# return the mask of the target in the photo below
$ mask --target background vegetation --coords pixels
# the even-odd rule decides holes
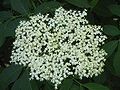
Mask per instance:
[[[66,9],[69,9],[82,10],[86,7],[88,11],[88,15],[87,18],[91,24],[95,24],[100,25],[104,27],[104,29],[103,33],[107,35],[108,39],[103,47],[106,51],[108,54],[104,69],[105,70],[102,74],[97,77],[89,78],[82,78],[84,79],[80,81],[78,77],[70,77],[64,80],[62,84],[62,85],[59,86],[59,90],[120,90],[120,1],[118,0],[0,0],[0,90],[54,90],[54,88],[53,84],[48,81],[44,81],[42,82],[34,80],[30,81],[29,82],[29,77],[28,70],[21,66],[14,65],[14,64],[10,65],[9,61],[10,61],[11,50],[12,50],[15,32],[14,33],[15,29],[19,23],[20,20],[27,19],[31,15],[37,14],[37,13],[41,12],[42,14],[49,13],[52,15],[54,12],[54,10],[60,6],[62,6]]]

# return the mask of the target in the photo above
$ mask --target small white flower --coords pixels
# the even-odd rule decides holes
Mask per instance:
[[[67,11],[61,7],[55,11],[55,14],[53,18],[48,17],[48,14],[46,15],[39,14],[34,16],[31,16],[29,21],[21,21],[15,32],[16,32],[16,40],[15,40],[11,58],[11,62],[29,67],[30,69],[30,80],[32,79],[41,80],[39,81],[48,80],[55,84],[55,89],[57,89],[57,86],[61,83],[63,79],[68,77],[70,75],[79,75],[80,79],[84,77],[89,77],[96,76],[102,72],[103,72],[103,68],[105,60],[106,52],[102,49],[100,49],[100,45],[104,44],[104,41],[107,37],[100,32],[103,30],[101,26],[91,25],[89,25],[88,21],[84,18],[87,14],[85,9],[83,12],[79,11],[75,11],[71,10]]]

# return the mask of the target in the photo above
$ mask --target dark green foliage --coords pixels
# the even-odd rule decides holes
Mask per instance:
[[[90,90],[108,90],[110,89],[105,86],[95,83],[87,83],[83,85]]]
[[[39,90],[39,88],[37,84],[37,81],[36,80],[32,80],[30,81],[32,89],[33,90]]]
[[[45,81],[44,88],[44,90],[54,90],[54,87],[52,83],[48,81]]]
[[[120,35],[120,30],[116,27],[112,25],[105,25],[104,28],[103,32],[106,34],[111,36],[115,36]]]
[[[4,42],[5,40],[4,29],[3,30],[4,25],[2,24],[0,24],[0,47]]]
[[[15,85],[13,85],[11,90],[32,90],[32,89],[29,78],[29,74],[28,70],[25,70],[18,80],[13,84]]]
[[[51,2],[45,2],[37,7],[35,10],[35,13],[40,13],[40,12],[44,14],[45,13],[52,12],[56,9],[60,7],[62,5],[58,2],[54,1],[49,1]]]
[[[114,0],[99,0],[97,4],[93,10],[93,12],[94,12],[99,16],[105,17],[109,17],[112,16],[112,15],[109,9],[108,10],[109,5],[113,4],[114,2]]]
[[[10,0],[12,9],[20,13],[20,14],[27,15],[30,13],[30,0]]]
[[[78,85],[73,84],[71,88],[68,90],[83,90],[79,88],[81,87]]]
[[[100,0],[92,0],[90,3],[92,9],[96,6],[99,1]]]
[[[104,84],[108,77],[107,78],[107,74],[108,73],[104,72],[98,76],[93,78],[93,79],[95,82],[100,84]]]
[[[0,33],[1,31],[0,36],[0,47],[4,42],[6,37],[10,37],[8,36],[14,37],[15,33],[15,29],[17,28],[17,24],[18,25],[20,20],[22,20],[22,18],[15,18],[17,19],[12,19],[7,21],[3,24],[0,24]]]
[[[4,31],[6,36],[10,36],[14,37],[15,33],[15,29],[17,28],[17,25],[19,25],[19,21],[23,19],[22,18],[19,18],[12,20],[5,23],[4,26]]]
[[[0,22],[2,22],[10,18],[12,18],[12,13],[9,11],[0,11]]]
[[[120,5],[110,5],[109,8],[111,12],[115,15],[120,16]]]
[[[21,66],[15,65],[11,65],[7,62],[4,63],[5,59],[11,57],[6,57],[10,55],[6,55],[7,51],[12,49],[12,45],[7,45],[10,46],[6,48],[6,46],[5,46],[10,38],[13,38],[13,42],[15,38],[15,29],[19,23],[19,21],[25,19],[29,19],[29,16],[38,13],[47,14],[45,13],[50,13],[50,15],[54,15],[54,10],[59,7],[62,6],[66,9],[70,9],[79,10],[87,9],[88,10],[88,14],[87,18],[91,24],[98,24],[102,26],[103,28],[103,33],[107,35],[108,39],[107,38],[105,45],[101,48],[105,49],[108,54],[106,58],[107,58],[107,60],[105,64],[104,71],[102,74],[96,77],[90,78],[84,78],[81,80],[77,78],[73,77],[68,77],[67,79],[63,80],[62,84],[59,86],[58,90],[120,90],[120,1],[118,0],[1,0],[0,3],[0,90],[54,90],[54,85],[48,81],[44,81],[42,82],[34,80],[30,81],[29,80],[29,75],[28,70],[24,68],[24,70]],[[10,65],[9,67],[6,65]]]
[[[107,57],[111,56],[114,52],[118,44],[118,41],[116,40],[112,40],[114,41],[111,41],[107,43],[103,46],[103,49],[106,50],[107,54],[108,54]]]
[[[69,78],[64,80],[62,85],[60,89],[61,90],[70,90],[71,87],[73,82],[73,79]]]
[[[113,60],[113,64],[116,72],[116,74],[120,76],[120,42],[119,42],[117,51],[114,53],[116,53]]]
[[[74,5],[78,7],[86,8],[90,7],[88,0],[73,0],[75,1],[71,0],[66,0],[67,2]]]
[[[17,65],[12,65],[2,71],[0,75],[0,90],[5,90],[9,84],[13,83],[19,76],[21,72],[22,69],[23,68]]]

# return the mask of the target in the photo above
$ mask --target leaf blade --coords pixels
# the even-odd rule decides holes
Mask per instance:
[[[111,41],[107,43],[103,46],[103,48],[107,53],[108,54],[107,57],[111,56],[112,54],[115,50],[117,48],[118,42],[117,40],[112,40],[114,41]]]
[[[115,69],[117,75],[120,75],[120,42],[119,40],[118,48],[114,58],[113,59],[113,65]]]
[[[73,79],[69,78],[68,78],[64,80],[62,85],[60,89],[61,90],[69,90],[71,88],[73,81]]]
[[[66,0],[67,2],[78,7],[85,8],[89,8],[90,6],[88,0]]]
[[[104,33],[111,36],[115,36],[120,35],[120,31],[116,26],[110,25],[105,25],[103,31]]]
[[[48,1],[50,2],[45,2],[39,6],[35,9],[35,13],[42,13],[42,14],[53,11],[61,6],[61,4],[59,2],[55,1]]]
[[[109,90],[109,88],[100,84],[94,83],[87,83],[83,85],[90,90]]]
[[[111,12],[115,15],[120,16],[120,5],[114,5],[116,4],[112,5],[111,5],[108,7]]]
[[[0,21],[2,22],[12,17],[14,15],[9,11],[0,11]]]
[[[92,0],[90,3],[92,9],[96,6],[99,1],[100,0]]]
[[[0,90],[5,90],[8,85],[13,82],[17,79],[22,70],[22,67],[21,67],[17,65],[13,65],[9,66],[9,67],[4,69],[0,75]]]
[[[21,77],[15,82],[11,90],[32,90],[32,89],[29,79],[29,75],[27,70],[25,70]]]
[[[0,48],[2,46],[5,40],[4,29],[3,30],[4,25],[2,24],[0,24]]]
[[[30,9],[29,8],[30,4],[29,0],[10,0],[12,9],[20,13],[20,14],[27,15],[29,12],[30,14]]]

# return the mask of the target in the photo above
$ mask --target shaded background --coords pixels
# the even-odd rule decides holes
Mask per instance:
[[[53,84],[48,81],[46,81],[40,82],[35,80],[31,81],[28,80],[29,75],[28,74],[28,70],[24,67],[19,66],[15,65],[10,65],[9,60],[10,62],[11,49],[12,51],[13,44],[12,44],[15,39],[15,29],[19,23],[19,21],[25,19],[29,19],[28,16],[36,14],[40,12],[43,14],[50,13],[50,15],[53,15],[55,9],[61,6],[65,8],[65,9],[82,10],[86,8],[88,13],[87,19],[89,20],[90,24],[94,24],[103,26],[104,30],[103,29],[103,33],[107,35],[108,37],[105,44],[102,48],[104,48],[108,54],[104,69],[105,70],[102,74],[97,77],[89,78],[82,78],[84,79],[80,81],[78,77],[70,77],[64,80],[62,84],[62,85],[59,86],[59,90],[120,90],[120,0],[0,0],[0,90],[54,90],[54,88]]]

